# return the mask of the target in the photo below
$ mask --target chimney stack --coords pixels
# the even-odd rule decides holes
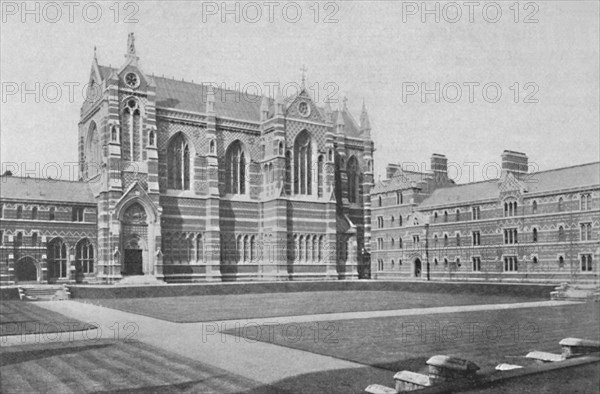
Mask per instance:
[[[431,157],[431,170],[433,173],[435,183],[445,183],[448,179],[448,161],[445,155],[438,154],[434,153]]]
[[[506,174],[511,173],[518,179],[522,176],[528,174],[528,156],[524,153],[506,150],[502,154],[502,173],[503,177]]]

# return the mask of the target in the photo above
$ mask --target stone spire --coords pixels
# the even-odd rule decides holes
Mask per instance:
[[[332,123],[333,121],[332,117],[333,113],[331,106],[329,100],[325,101],[324,111],[325,117],[325,121],[329,123]]]
[[[360,118],[360,130],[362,134],[366,137],[370,136],[371,127],[369,118],[364,100],[363,99],[363,104],[361,113]]]
[[[344,118],[343,116],[344,108],[340,108],[338,111],[337,115],[336,126],[336,130],[337,134],[344,134],[344,130],[345,126]]]
[[[300,70],[301,72],[301,90],[304,90],[306,86],[306,75],[307,69],[305,65],[304,64]]]
[[[210,83],[207,87],[206,111],[207,114],[215,115],[215,95],[213,87]]]
[[[128,59],[133,59],[137,60],[139,59],[136,53],[134,32],[132,32],[128,34],[127,48],[125,56]]]
[[[260,108],[260,117],[261,121],[264,121],[268,119],[269,109],[269,98],[265,96],[263,96]]]
[[[275,103],[275,114],[276,116],[281,115],[283,115],[283,109],[284,103],[281,91],[278,87],[278,89],[276,94]]]

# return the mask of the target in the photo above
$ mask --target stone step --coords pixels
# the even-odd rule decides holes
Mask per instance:
[[[57,300],[68,299],[70,294],[67,288],[62,286],[56,286],[41,285],[37,286],[18,286],[19,293],[21,300],[30,301]]]

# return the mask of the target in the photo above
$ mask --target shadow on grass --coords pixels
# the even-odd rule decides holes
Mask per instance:
[[[270,393],[269,389],[273,387],[279,392],[288,393],[342,393],[346,394],[351,393],[364,393],[365,388],[371,384],[382,384],[386,386],[394,386],[393,376],[395,372],[364,366],[366,367],[357,368],[334,370],[305,374],[281,380],[273,383],[271,387],[263,386],[245,391],[243,393],[257,394]]]
[[[0,353],[0,367],[36,360],[58,356],[62,355],[79,353],[88,350],[93,350],[105,348],[112,346],[112,344],[92,344],[92,345],[68,347],[63,348],[41,349],[34,348],[34,349],[22,351],[17,348],[5,348],[5,350]]]

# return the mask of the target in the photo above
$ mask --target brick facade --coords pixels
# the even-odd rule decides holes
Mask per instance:
[[[500,179],[457,185],[448,180],[444,157],[438,154],[432,157],[432,172],[416,173],[404,172],[391,165],[388,170],[389,179],[374,186],[371,198],[376,204],[372,209],[374,227],[372,239],[372,277],[378,279],[421,278],[476,281],[593,282],[598,280],[600,208],[600,162],[535,173],[527,173],[527,157],[522,153],[505,151],[502,158],[502,175]],[[400,205],[398,195],[404,196]]]
[[[144,72],[135,51],[134,37],[130,34],[125,64],[118,69],[100,66],[94,58],[90,78],[93,94],[82,105],[79,126],[80,185],[87,187],[94,203],[89,209],[98,209],[91,237],[96,248],[95,281],[111,283],[130,275],[148,275],[167,281],[350,279],[368,274],[369,258],[364,242],[369,233],[369,194],[373,181],[373,147],[368,116],[364,107],[358,124],[344,105],[337,110],[316,105],[305,88],[293,98],[250,96],[206,85],[155,77]]]

